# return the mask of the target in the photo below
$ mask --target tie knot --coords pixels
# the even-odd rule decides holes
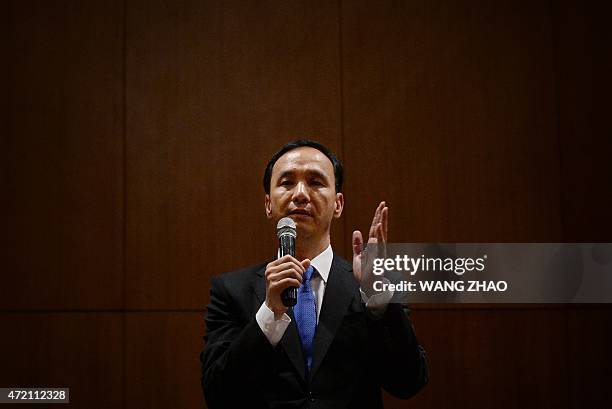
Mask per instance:
[[[304,274],[304,282],[309,282],[314,274],[315,270],[313,266],[311,264],[306,270]]]

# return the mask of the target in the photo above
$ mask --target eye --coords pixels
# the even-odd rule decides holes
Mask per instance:
[[[283,186],[288,186],[292,184],[293,183],[289,180],[285,180],[281,181],[280,185]]]
[[[311,180],[311,184],[315,186],[324,186],[324,183],[321,181],[317,179],[316,179],[312,181]]]

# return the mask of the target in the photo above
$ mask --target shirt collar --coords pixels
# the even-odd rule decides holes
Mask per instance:
[[[311,260],[311,264],[319,273],[324,282],[326,283],[329,276],[330,271],[333,258],[333,251],[330,243],[325,250]]]

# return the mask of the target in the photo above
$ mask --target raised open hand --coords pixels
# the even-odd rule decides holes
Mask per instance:
[[[361,285],[362,289],[369,288],[373,279],[372,274],[364,274],[369,270],[366,266],[368,261],[364,257],[365,245],[375,243],[387,243],[388,215],[388,208],[383,200],[376,209],[369,232],[367,243],[364,245],[362,234],[359,230],[354,231],[352,237],[353,259],[353,272],[355,277]]]

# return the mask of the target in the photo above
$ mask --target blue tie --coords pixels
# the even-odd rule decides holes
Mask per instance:
[[[317,322],[316,307],[316,303],[313,291],[311,285],[311,279],[315,270],[312,266],[309,266],[303,276],[303,281],[301,286],[298,290],[297,303],[294,309],[294,315],[301,342],[302,348],[306,361],[307,370],[310,370],[312,363],[313,341],[316,329]]]

